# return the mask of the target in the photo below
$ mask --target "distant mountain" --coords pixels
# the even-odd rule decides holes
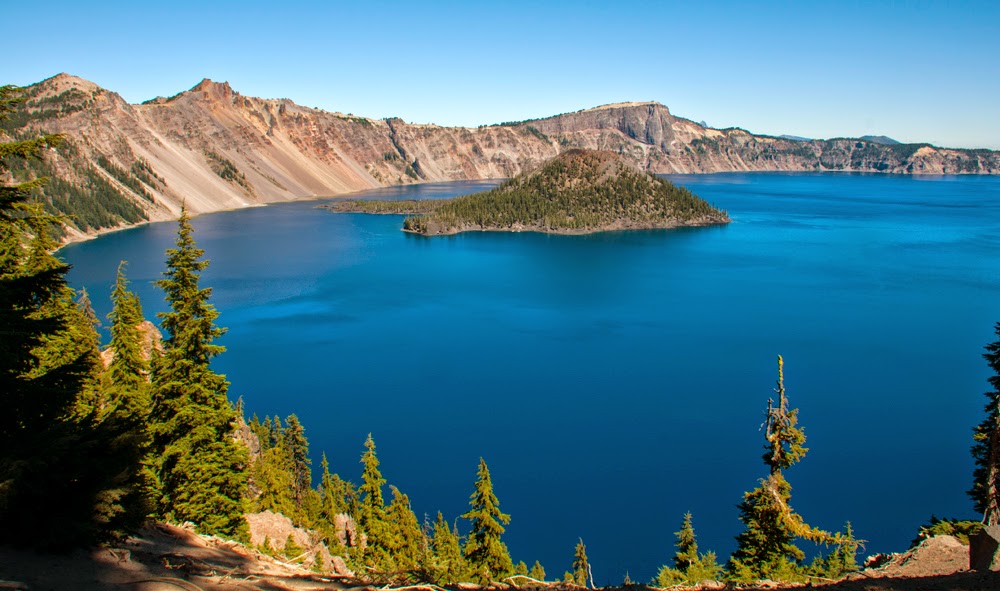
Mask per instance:
[[[68,136],[64,145],[48,151],[43,161],[13,161],[11,171],[16,178],[45,174],[54,179],[38,196],[52,211],[72,215],[67,240],[141,222],[176,218],[182,200],[194,213],[321,195],[333,195],[382,186],[419,182],[512,177],[570,149],[610,150],[641,170],[653,173],[699,173],[737,171],[810,171],[839,170],[921,174],[1000,173],[1000,152],[942,149],[923,144],[886,145],[857,139],[795,141],[753,134],[740,128],[713,129],[671,114],[666,106],[653,102],[618,103],[536,120],[468,128],[410,124],[396,118],[372,119],[302,107],[286,99],[264,99],[242,96],[227,84],[206,80],[177,95],[132,106],[115,93],[77,77],[61,74],[26,88],[25,108],[0,125],[1,130],[20,137],[59,132]]]
[[[799,136],[783,134],[784,135],[777,136],[781,139],[784,139],[792,141],[801,142],[807,142],[814,141],[810,138],[808,138]]]
[[[859,139],[877,144],[890,146],[893,145],[901,145],[900,142],[889,137],[881,135],[866,135],[859,138]]]

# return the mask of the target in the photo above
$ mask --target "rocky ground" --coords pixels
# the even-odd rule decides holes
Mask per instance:
[[[197,535],[181,527],[159,524],[117,547],[56,556],[0,548],[0,589],[104,591],[125,589],[140,591],[248,591],[291,591],[324,590],[357,591],[372,588],[344,575],[317,574],[302,566],[281,561],[239,544],[214,537]],[[907,553],[877,557],[872,566],[841,581],[815,585],[831,591],[983,591],[1000,589],[1000,573],[968,571],[968,548],[949,536],[939,536],[928,540]],[[746,589],[771,591],[803,587],[774,584],[764,584]],[[646,585],[629,585],[613,591],[652,591]],[[551,591],[575,591],[571,587],[552,585]],[[723,588],[717,583],[705,583],[704,589]],[[437,587],[425,586],[413,591],[435,591]],[[461,590],[469,591],[470,587],[463,585]]]

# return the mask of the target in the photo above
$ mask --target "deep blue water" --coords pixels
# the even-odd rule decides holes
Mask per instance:
[[[586,542],[597,584],[649,579],[673,554],[673,536],[685,511],[692,511],[700,545],[727,557],[741,528],[735,506],[764,473],[760,424],[776,378],[775,355],[785,357],[787,391],[808,437],[809,455],[786,474],[793,486],[793,505],[811,524],[834,530],[850,519],[869,553],[902,550],[929,515],[973,517],[965,492],[970,483],[970,428],[980,420],[988,370],[980,355],[1000,314],[1000,177],[921,178],[836,174],[724,174],[672,177],[732,215],[728,227],[569,236],[480,232],[430,240],[400,233],[401,217],[329,213],[309,201],[200,216],[194,220],[196,239],[213,263],[203,276],[228,331],[217,367],[232,380],[231,395],[244,397],[248,412],[300,416],[311,441],[315,471],[325,450],[335,471],[358,482],[365,435],[373,432],[385,477],[411,497],[417,516],[442,510],[451,519],[466,510],[480,455],[488,461],[502,509],[513,516],[505,538],[515,560],[540,560],[552,578],[569,569],[578,536]],[[119,258],[130,260],[129,274],[149,316],[164,309],[163,296],[150,285],[163,272],[163,252],[173,241],[177,225],[163,222],[65,247],[74,286],[86,286],[101,316],[109,310],[108,296]],[[455,183],[380,190],[374,198],[430,198],[482,189],[491,183]]]

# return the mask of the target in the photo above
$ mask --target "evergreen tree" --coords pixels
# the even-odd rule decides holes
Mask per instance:
[[[789,409],[783,381],[783,360],[779,355],[777,386],[775,390],[779,397],[777,406],[769,399],[765,425],[766,446],[763,458],[769,469],[769,476],[762,480],[759,487],[745,494],[743,502],[739,505],[740,517],[746,528],[737,538],[737,549],[730,558],[729,569],[733,578],[746,582],[766,578],[777,580],[796,580],[801,578],[800,566],[805,553],[793,543],[797,537],[818,543],[838,543],[843,539],[840,534],[834,535],[807,525],[790,507],[791,486],[784,477],[783,471],[801,460],[808,450],[804,447],[805,437],[802,428],[797,426],[797,409]]]
[[[347,492],[347,483],[340,479],[339,475],[330,473],[326,455],[324,452],[321,463],[322,473],[319,489],[321,497],[321,517],[328,522],[333,523],[335,516],[348,511]]]
[[[590,566],[586,552],[586,548],[581,537],[575,547],[574,558],[572,564],[573,583],[582,587],[588,587],[588,578],[590,570]]]
[[[545,581],[545,570],[537,559],[534,564],[530,570],[528,576],[538,581]]]
[[[675,544],[677,551],[674,558],[674,567],[678,570],[684,571],[697,561],[699,556],[696,538],[692,522],[692,514],[688,511],[684,516],[681,530],[675,533],[677,540]]]
[[[422,558],[425,541],[423,531],[416,517],[411,508],[408,496],[402,493],[394,486],[390,486],[392,500],[388,506],[387,515],[389,524],[390,536],[389,552],[398,571],[416,571],[423,566]]]
[[[294,496],[296,503],[301,505],[312,485],[311,464],[308,454],[308,442],[305,436],[303,427],[294,413],[286,418],[286,426],[283,433],[283,443],[291,465]]]
[[[975,463],[972,488],[968,493],[974,501],[976,511],[983,514],[983,523],[987,525],[1000,525],[1000,338],[987,346],[983,356],[992,372],[989,381],[992,390],[986,393],[987,401],[984,411],[986,415],[982,422],[974,429],[972,452]],[[995,328],[996,335],[1000,337],[1000,323],[996,323]]]
[[[204,252],[196,247],[187,210],[182,208],[176,247],[167,251],[167,270],[157,284],[164,292],[171,311],[159,314],[166,335],[163,353],[157,357],[153,367],[153,400],[151,416],[152,449],[151,460],[159,485],[158,513],[162,518],[178,522],[191,521],[204,533],[243,537],[246,531],[242,496],[247,484],[247,453],[232,437],[237,416],[227,397],[228,383],[224,377],[211,370],[210,361],[225,350],[213,342],[225,332],[214,324],[219,314],[209,302],[212,289],[199,287],[200,275],[209,262],[202,259]]]
[[[379,469],[379,461],[376,454],[376,446],[370,433],[365,443],[366,450],[363,454],[361,461],[363,465],[362,483],[359,489],[359,523],[367,538],[367,545],[364,551],[363,564],[370,569],[384,573],[394,570],[395,564],[392,559],[390,547],[392,534],[386,511],[382,487],[386,482]]]
[[[517,575],[521,575],[528,576],[528,568],[525,562],[523,560],[514,565],[513,574]]]
[[[120,435],[126,430],[115,418],[98,412],[95,404],[101,367],[93,318],[73,302],[74,294],[65,281],[67,266],[52,255],[51,227],[60,220],[45,214],[39,204],[30,202],[31,191],[44,185],[46,178],[37,178],[31,182],[0,186],[0,401],[5,409],[0,415],[0,543],[53,547],[68,547],[93,543],[123,534],[137,526],[134,513],[122,504],[129,495],[129,481],[121,476],[135,469],[130,450]],[[8,156],[30,158],[59,143],[61,136],[49,135],[29,140],[0,143],[0,173]],[[0,120],[6,119],[22,99],[13,85],[0,87]]]
[[[514,569],[508,550],[501,537],[505,530],[503,526],[509,524],[510,516],[501,512],[498,499],[494,493],[491,478],[486,462],[481,457],[478,469],[478,478],[475,484],[475,490],[470,499],[471,510],[461,516],[471,521],[471,531],[465,547],[465,557],[473,571],[477,582],[485,585],[506,576]]]
[[[433,528],[432,548],[437,577],[436,584],[453,585],[462,582],[468,582],[469,578],[468,566],[461,552],[458,535],[444,519],[442,513],[438,512]]]
[[[149,407],[149,363],[143,353],[142,342],[139,326],[144,320],[141,304],[137,295],[128,289],[128,281],[125,275],[126,262],[122,261],[119,265],[115,285],[111,293],[112,309],[107,318],[111,321],[111,338],[109,346],[114,353],[108,369],[108,375],[113,386],[119,390],[122,405],[133,409],[136,413],[145,414]]]

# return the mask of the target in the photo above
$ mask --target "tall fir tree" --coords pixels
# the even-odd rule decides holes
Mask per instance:
[[[683,522],[680,530],[675,533],[676,541],[675,545],[677,549],[674,559],[674,567],[678,570],[684,571],[697,561],[699,556],[697,543],[692,521],[693,517],[691,513],[687,512],[684,516]]]
[[[143,350],[143,339],[139,328],[144,319],[141,303],[137,295],[128,289],[128,281],[125,274],[127,263],[123,261],[119,264],[115,284],[111,293],[112,309],[109,315],[111,336],[109,347],[113,354],[107,373],[113,386],[122,390],[122,394],[130,397],[122,403],[134,408],[137,412],[148,412],[149,402],[149,361]]]
[[[973,478],[973,486],[969,492],[974,502],[976,511],[983,514],[983,523],[987,525],[1000,525],[1000,338],[998,340],[986,345],[983,356],[993,374],[988,379],[992,390],[985,394],[987,401],[984,411],[986,415],[983,420],[974,430],[972,452],[975,463]],[[1000,322],[995,327],[995,334],[1000,337]]]
[[[572,576],[574,584],[583,587],[588,587],[588,579],[590,572],[590,566],[588,557],[586,551],[586,547],[581,538],[580,538],[574,552],[574,558],[572,564]]]
[[[696,535],[694,530],[692,514],[688,512],[684,516],[680,530],[674,533],[676,539],[675,544],[676,550],[673,561],[673,567],[665,565],[661,567],[654,582],[659,587],[670,587],[680,584],[697,584],[706,580],[716,580],[721,573],[722,569],[717,563],[717,558],[714,552],[699,554]]]
[[[29,182],[0,186],[0,400],[5,410],[0,416],[0,544],[6,543],[54,548],[90,544],[125,534],[138,525],[135,514],[122,505],[130,484],[121,477],[135,467],[131,451],[120,435],[126,431],[114,417],[98,412],[95,403],[101,367],[93,318],[73,302],[74,292],[66,283],[67,266],[52,254],[55,245],[50,232],[59,219],[44,213],[40,204],[30,202],[31,191],[44,185],[47,179],[37,178]],[[61,141],[62,136],[50,135],[22,141],[0,142],[0,172],[7,157],[32,158]],[[6,119],[22,100],[16,87],[0,86],[0,120]]]
[[[804,553],[795,543],[796,537],[819,543],[839,543],[842,537],[808,526],[790,507],[791,487],[784,477],[783,471],[801,460],[807,451],[804,432],[798,425],[798,409],[789,409],[784,384],[783,359],[778,355],[778,377],[775,392],[778,396],[778,404],[769,399],[765,423],[765,452],[762,457],[769,469],[769,476],[762,480],[760,486],[744,495],[743,502],[739,505],[740,517],[746,528],[737,538],[737,549],[730,558],[729,567],[732,578],[743,581],[751,581],[759,579],[794,580],[801,578],[800,568]]]
[[[471,510],[461,516],[471,521],[471,531],[467,540],[464,554],[477,582],[485,585],[508,576],[514,568],[508,550],[501,537],[505,530],[504,526],[510,523],[510,516],[501,512],[498,499],[494,493],[490,473],[486,462],[481,458],[479,464],[474,492],[470,499]]]
[[[156,357],[153,366],[153,400],[151,416],[152,451],[151,459],[158,481],[158,513],[163,518],[177,522],[192,521],[200,532],[241,538],[246,536],[243,494],[247,486],[247,451],[234,440],[233,433],[237,417],[227,397],[228,381],[210,368],[210,361],[225,350],[214,342],[225,332],[215,324],[219,314],[209,302],[212,289],[199,287],[200,276],[208,264],[193,238],[193,230],[186,209],[182,208],[175,248],[167,250],[167,270],[157,284],[164,292],[171,311],[159,314],[166,335],[162,354]]]
[[[283,438],[284,447],[290,461],[292,472],[293,495],[297,504],[302,505],[312,485],[311,464],[309,457],[308,441],[305,436],[304,428],[296,415],[292,414],[286,417]]]
[[[370,432],[364,445],[366,450],[362,455],[361,463],[363,464],[362,483],[359,489],[359,524],[367,539],[362,563],[370,572],[383,574],[395,570],[395,563],[392,559],[391,550],[391,539],[392,533],[387,514],[382,489],[386,482],[379,469],[380,463],[376,454],[376,447]]]

